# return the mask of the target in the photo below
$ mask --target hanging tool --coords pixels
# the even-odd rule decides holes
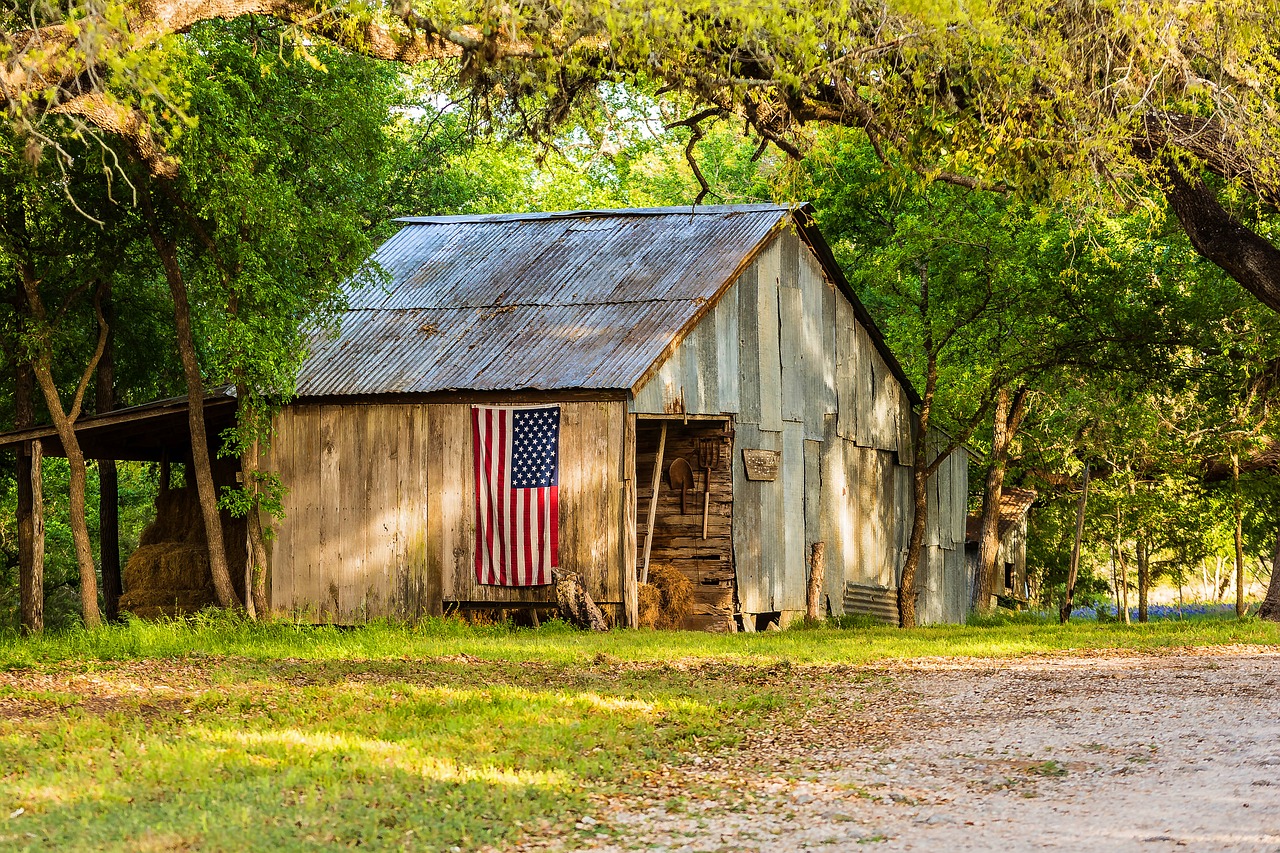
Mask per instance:
[[[696,486],[692,467],[686,459],[680,457],[672,461],[668,474],[670,485],[673,490],[681,490],[681,514],[687,514],[687,493]]]
[[[722,437],[697,439],[697,450],[699,465],[704,471],[704,499],[702,533],[702,539],[706,540],[708,536],[710,492],[710,478],[712,469],[720,467],[723,459],[725,443]]]

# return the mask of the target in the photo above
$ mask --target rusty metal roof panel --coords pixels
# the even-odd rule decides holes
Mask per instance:
[[[338,334],[319,334],[298,379],[301,396],[425,393],[444,390],[629,389],[734,274],[744,259],[791,214],[786,206],[756,205],[404,219],[405,227],[383,245],[373,259],[383,276],[352,287]]]

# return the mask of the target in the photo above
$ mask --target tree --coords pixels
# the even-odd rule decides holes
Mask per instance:
[[[906,166],[931,180],[1039,196],[1109,197],[1142,204],[1149,186],[1161,190],[1196,248],[1271,308],[1280,309],[1280,251],[1249,222],[1257,205],[1280,199],[1280,113],[1271,59],[1280,29],[1276,0],[1189,4],[1176,0],[1118,5],[1097,0],[1049,7],[1024,0],[969,7],[930,1],[906,9],[874,0],[824,7],[794,2],[540,0],[517,8],[462,2],[434,4],[427,11],[404,1],[374,12],[362,4],[340,4],[320,14],[295,0],[180,1],[163,5],[12,9],[1,76],[9,114],[39,140],[48,118],[72,118],[86,135],[92,127],[122,135],[155,175],[174,176],[179,162],[165,149],[181,128],[182,92],[150,57],[204,19],[269,16],[294,26],[301,53],[321,37],[358,53],[406,63],[449,62],[488,110],[540,137],[565,121],[578,103],[598,96],[601,83],[647,81],[700,103],[689,124],[731,115],[743,119],[759,140],[799,157],[807,148],[809,125],[822,123],[860,129],[887,165]]]

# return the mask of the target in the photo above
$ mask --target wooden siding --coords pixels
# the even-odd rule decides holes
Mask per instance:
[[[377,617],[411,619],[440,612],[443,602],[494,603],[552,602],[552,587],[512,588],[477,585],[474,575],[474,485],[469,404],[397,404],[294,404],[278,414],[270,462],[289,490],[272,552],[272,606],[278,610],[307,614],[317,621],[351,623]],[[604,604],[624,604],[624,571],[634,550],[624,547],[635,528],[628,518],[628,464],[625,403],[619,402],[561,402],[560,491],[560,566],[582,573],[592,596]]]
[[[911,441],[913,418],[906,389],[895,378],[850,304],[826,277],[818,260],[796,233],[784,232],[762,251],[650,381],[637,390],[630,410],[643,414],[728,415],[734,420],[732,529],[737,592],[742,613],[803,610],[810,549],[815,541],[826,542],[826,596],[831,612],[842,612],[846,583],[896,590],[911,523]],[[775,482],[747,480],[742,460],[744,448],[781,451],[781,466]],[[931,527],[935,543],[953,516],[951,505],[956,489],[967,492],[967,481],[956,487],[949,468],[938,476],[947,478],[946,520],[936,516]],[[963,517],[947,538],[963,537]],[[637,488],[647,491],[647,478],[642,473]],[[940,503],[935,486],[932,504]]]

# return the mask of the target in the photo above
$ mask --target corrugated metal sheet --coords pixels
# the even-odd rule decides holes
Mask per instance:
[[[788,214],[788,207],[755,205],[466,217],[413,218],[372,257],[389,279],[352,290],[339,334],[318,336],[298,378],[301,396],[421,393],[446,390],[623,389],[632,387],[672,341],[730,279],[742,261]]]

